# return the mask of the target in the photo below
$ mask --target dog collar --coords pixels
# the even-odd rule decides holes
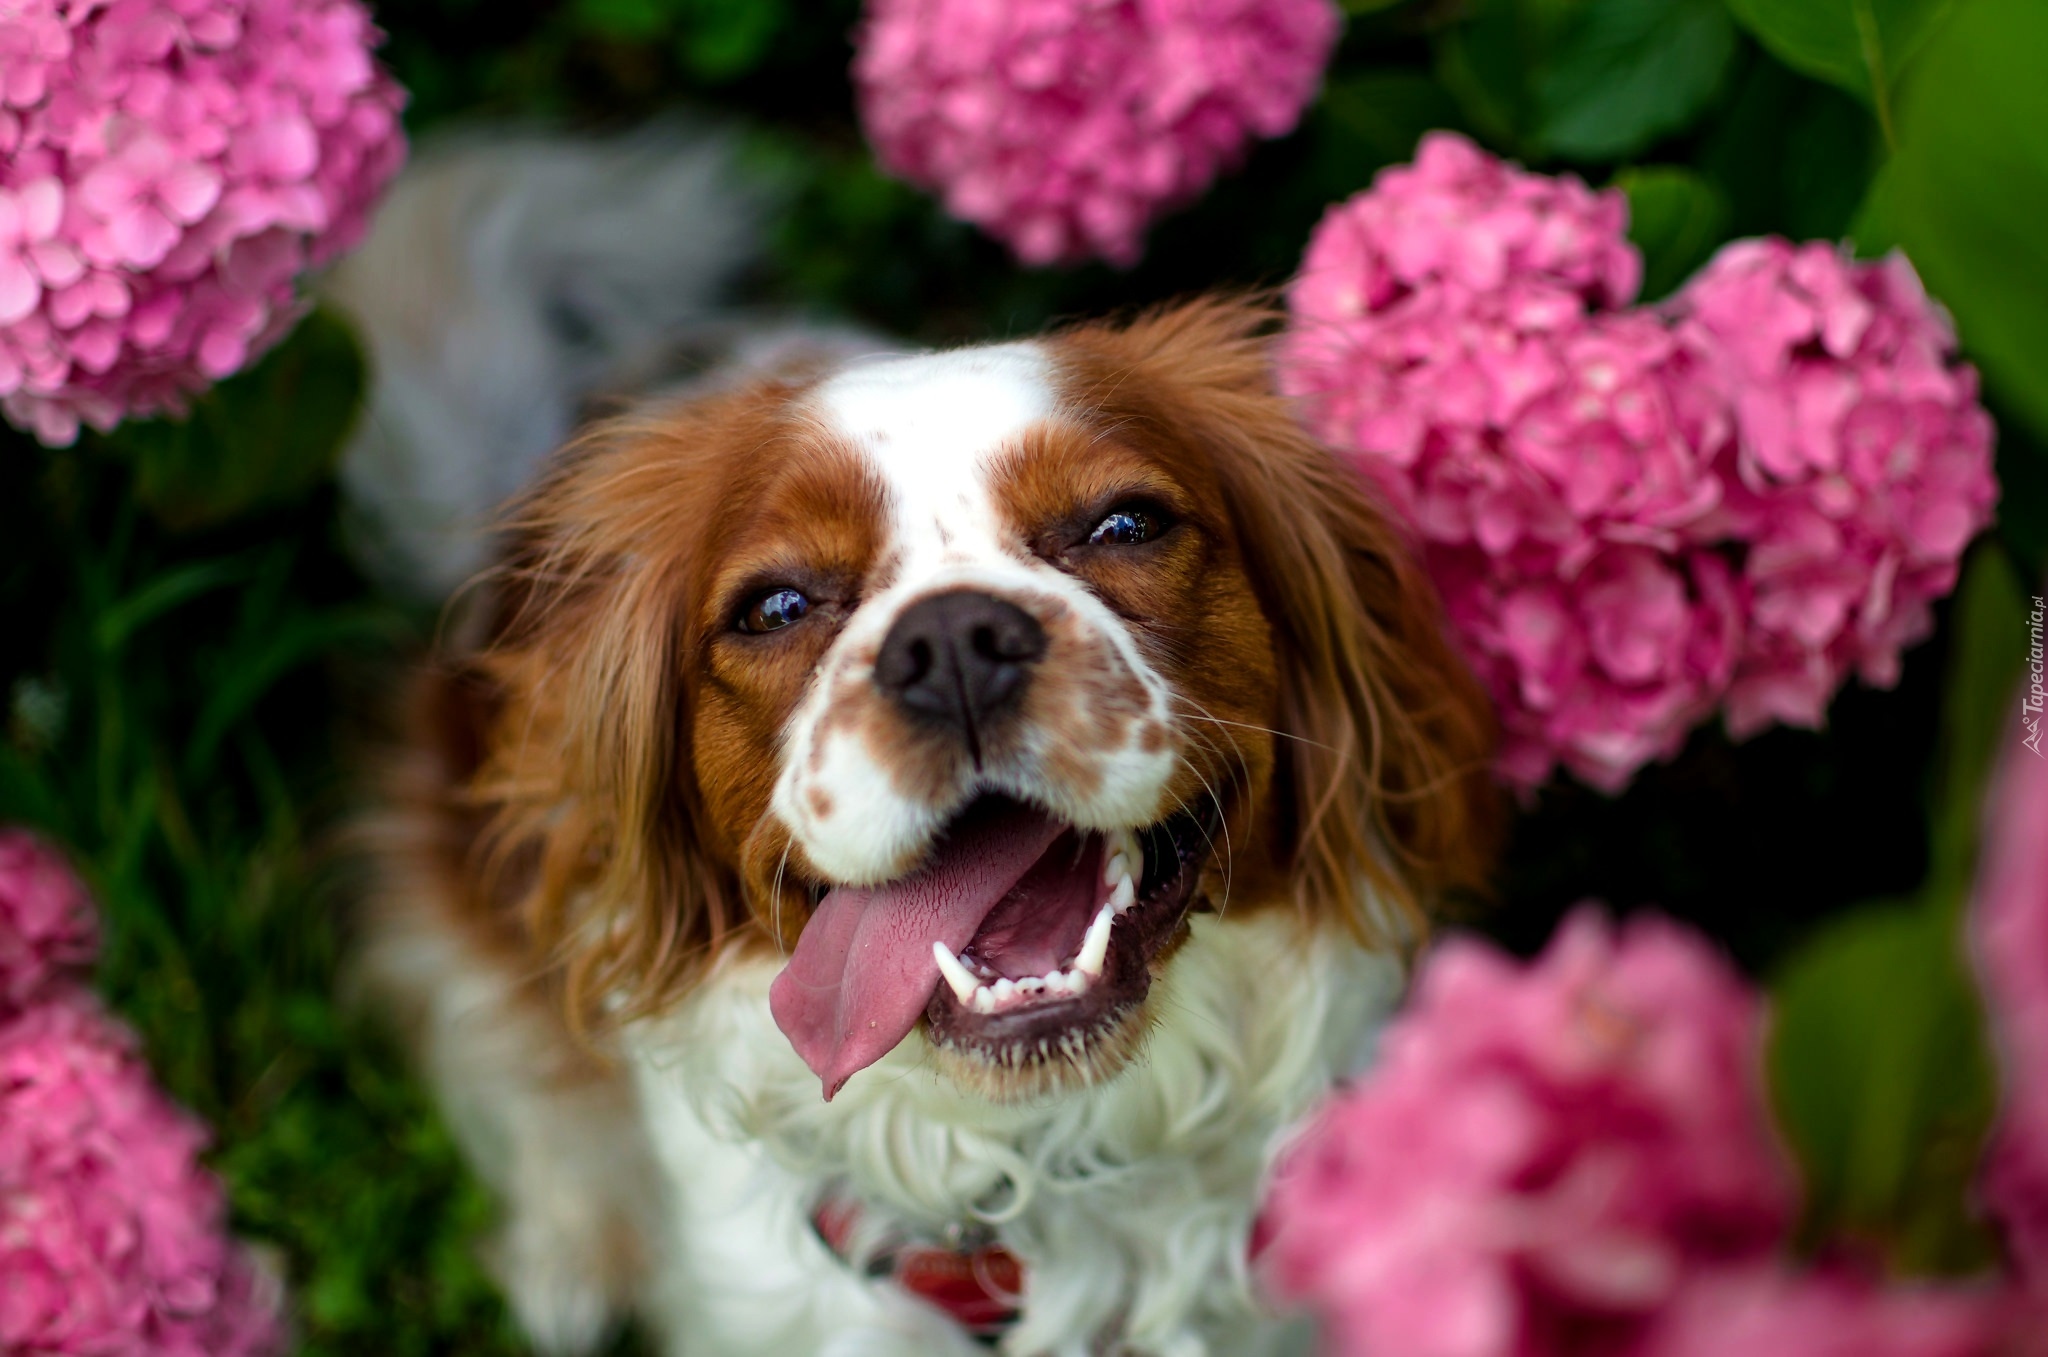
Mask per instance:
[[[890,1279],[903,1289],[946,1314],[969,1333],[986,1339],[1001,1335],[1018,1317],[1024,1282],[1022,1263],[999,1242],[964,1237],[953,1247],[889,1239],[880,1248],[857,1259],[852,1250],[853,1236],[862,1214],[859,1206],[843,1197],[828,1197],[814,1210],[813,1223],[820,1237],[844,1263],[862,1268],[869,1276]]]

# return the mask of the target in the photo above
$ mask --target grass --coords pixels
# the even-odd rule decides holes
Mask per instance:
[[[10,545],[0,591],[8,626],[0,646],[0,677],[9,696],[8,740],[0,744],[0,822],[32,823],[72,848],[102,903],[109,937],[97,979],[105,995],[141,1032],[162,1083],[218,1130],[213,1162],[229,1184],[237,1228],[287,1259],[305,1354],[499,1354],[523,1351],[471,1249],[491,1209],[401,1061],[370,1024],[336,1003],[336,972],[345,951],[345,872],[331,838],[349,803],[345,730],[329,714],[366,708],[426,621],[372,595],[340,555],[333,495],[323,487],[253,518],[175,531],[136,496],[134,468],[105,443],[54,455],[14,437],[0,450],[0,524]]]

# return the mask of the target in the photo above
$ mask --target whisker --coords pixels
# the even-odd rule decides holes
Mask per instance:
[[[1238,722],[1216,717],[1202,710],[1186,715],[1220,726],[1252,731],[1326,750],[1333,747],[1297,734],[1251,723]],[[1174,700],[1197,706],[1192,700],[1180,694],[1173,694]]]

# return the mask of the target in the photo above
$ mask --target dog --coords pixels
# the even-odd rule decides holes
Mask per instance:
[[[1282,1137],[1365,1054],[1431,910],[1484,876],[1495,823],[1485,698],[1446,642],[1431,587],[1355,472],[1304,432],[1268,372],[1269,312],[1250,300],[1210,297],[1024,342],[804,365],[632,409],[571,441],[508,513],[499,560],[412,689],[406,737],[384,763],[364,966],[402,1025],[465,1150],[504,1206],[490,1258],[522,1325],[543,1352],[587,1353],[631,1315],[671,1354],[1229,1355],[1279,1351],[1294,1333],[1259,1304],[1251,1256],[1260,1182]]]

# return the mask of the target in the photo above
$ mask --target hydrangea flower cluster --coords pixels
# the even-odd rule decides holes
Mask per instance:
[[[1990,421],[1976,401],[1975,372],[1952,361],[1953,335],[1902,259],[1857,265],[1829,247],[1762,241],[1731,245],[1667,307],[1628,310],[1641,276],[1621,194],[1513,169],[1451,133],[1426,137],[1414,165],[1395,168],[1324,218],[1287,293],[1291,322],[1280,349],[1281,381],[1325,440],[1351,452],[1416,534],[1463,651],[1493,693],[1504,723],[1503,777],[1529,789],[1562,764],[1595,787],[1617,791],[1646,763],[1675,753],[1692,727],[1722,708],[1737,737],[1775,721],[1814,726],[1850,671],[1880,686],[1896,680],[1900,650],[1927,632],[1930,602],[1953,586],[1958,556],[1994,503]]]
[[[2004,1102],[1986,1154],[1983,1194],[2004,1227],[2015,1262],[2044,1297],[2048,1297],[2048,761],[2015,738],[1990,800],[1984,852],[1972,914],[1973,943],[2004,1071]]]
[[[1737,242],[1722,250],[1668,307],[1681,337],[1734,421],[1733,455],[1718,465],[1725,488],[1724,511],[1713,528],[1745,546],[1748,634],[1727,702],[1727,725],[1738,739],[1774,722],[1817,727],[1834,692],[1852,671],[1877,688],[1898,682],[1901,651],[1932,633],[1931,603],[1954,589],[1962,549],[1991,518],[1998,491],[1991,472],[1992,420],[1979,403],[1976,370],[1953,362],[1954,332],[1902,255],[1867,265],[1850,264],[1830,245],[1769,239]]]
[[[1640,1357],[1890,1357],[2032,1357],[2037,1350],[2025,1337],[2030,1317],[2013,1297],[1983,1290],[1925,1287],[1885,1290],[1854,1274],[1825,1272],[1801,1275],[1778,1267],[1760,1267],[1701,1278],[1682,1290],[1675,1303],[1646,1334]]]
[[[1029,265],[1076,261],[1095,254],[1122,265],[1138,258],[1145,228],[1160,212],[1195,197],[1240,157],[1250,136],[1275,137],[1291,130],[1317,90],[1341,23],[1331,0],[1020,0],[992,5],[980,0],[870,0],[853,69],[866,133],[886,171],[941,194],[947,211],[1003,240]]]
[[[98,929],[94,907],[81,882],[66,863],[44,843],[21,830],[0,830],[0,1022],[62,986],[72,985],[98,952]]]
[[[399,89],[369,56],[379,36],[359,0],[17,0],[0,26],[0,410],[49,445],[71,443],[82,421],[105,430],[126,416],[180,411],[189,395],[238,369],[280,337],[293,319],[293,277],[354,245],[366,228],[369,208],[404,158]]]
[[[1770,1255],[1793,1215],[1793,1178],[1762,1117],[1760,1005],[1703,943],[1660,921],[1637,922],[1619,933],[1589,910],[1571,917],[1540,962],[1525,970],[1477,942],[1451,941],[1423,969],[1409,1009],[1387,1033],[1371,1080],[1327,1109],[1281,1165],[1267,1207],[1262,1265],[1280,1294],[1321,1308],[1338,1351],[1432,1357],[1566,1353],[1569,1334],[1627,1337],[1670,1302],[1684,1278],[1700,1267],[1751,1264]]]
[[[1771,1131],[1762,1091],[1760,1002],[1702,939],[1658,919],[1615,928],[1590,910],[1570,918],[1542,957],[1526,968],[1474,941],[1450,941],[1425,963],[1409,1008],[1385,1034],[1379,1065],[1363,1084],[1330,1104],[1281,1160],[1261,1221],[1260,1271],[1278,1295],[1317,1312],[1331,1353],[1415,1357],[1703,1357],[1737,1352],[1772,1357],[1985,1357],[2032,1351],[2014,1338],[2034,1331],[2021,1298],[1995,1287],[1885,1290],[1852,1273],[1792,1271],[1782,1259],[1796,1199],[1791,1174]]]
[[[276,1281],[225,1233],[225,1204],[220,1185],[198,1162],[206,1131],[155,1086],[132,1033],[100,1009],[78,973],[92,959],[95,928],[84,887],[50,849],[17,831],[0,832],[0,1278],[0,1352],[70,1355],[121,1353],[141,1357],[266,1357],[283,1351],[282,1297]]]

